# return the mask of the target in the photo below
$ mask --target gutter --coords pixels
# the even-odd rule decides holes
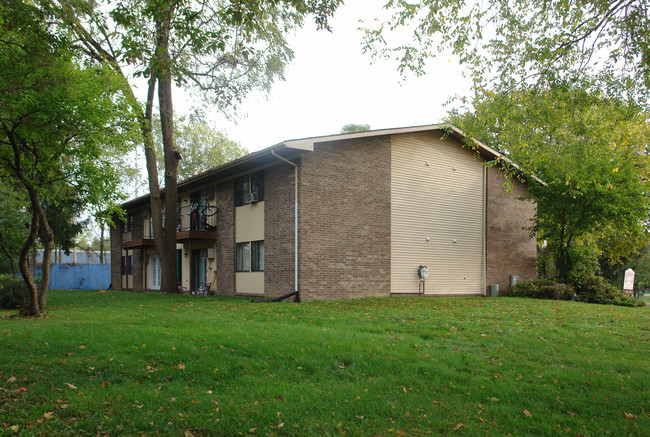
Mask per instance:
[[[294,262],[295,269],[294,276],[294,293],[297,299],[299,298],[298,289],[299,272],[298,255],[299,244],[298,237],[299,209],[298,186],[298,165],[291,161],[277,154],[273,148],[270,153],[275,157],[291,165],[294,169],[295,201],[294,222],[294,238],[295,242],[294,247],[294,253],[295,257]],[[289,298],[289,295],[284,296]]]

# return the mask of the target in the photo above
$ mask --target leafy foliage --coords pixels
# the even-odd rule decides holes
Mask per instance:
[[[519,91],[497,94],[488,91],[476,93],[472,110],[451,112],[451,121],[461,126],[471,135],[488,143],[519,164],[528,177],[529,191],[537,203],[537,239],[547,242],[556,262],[557,272],[562,282],[573,281],[575,275],[583,277],[594,275],[598,266],[597,259],[600,255],[615,263],[647,243],[646,225],[650,205],[647,186],[650,174],[650,133],[645,112],[637,107],[618,100],[592,94],[579,84],[552,82],[543,87],[524,87]],[[513,176],[521,177],[518,171]]]
[[[508,296],[515,297],[527,297],[539,299],[564,300],[571,300],[574,296],[574,289],[569,285],[561,284],[549,279],[543,278],[537,278],[530,281],[523,281],[519,282],[508,290]]]
[[[29,299],[29,292],[24,282],[19,278],[12,275],[0,275],[0,308],[7,310],[20,310],[20,314],[27,312]]]
[[[0,272],[7,273],[17,274],[18,270],[16,263],[23,243],[27,237],[30,216],[26,208],[29,203],[13,186],[4,181],[0,181],[0,211],[3,211],[0,215]]]
[[[602,0],[580,0],[568,2],[563,0],[490,0],[483,2],[464,0],[389,0],[384,7],[393,14],[390,19],[366,30],[365,49],[376,55],[394,58],[402,72],[409,70],[422,75],[427,60],[446,50],[451,50],[470,71],[475,81],[481,84],[492,83],[491,89],[506,90],[551,74],[564,81],[587,77],[597,79],[594,83],[601,91],[645,104],[650,90],[650,53],[647,42],[650,35],[650,18],[647,1],[629,0],[612,1]],[[409,34],[410,38],[397,38],[397,29]]]
[[[174,124],[174,140],[181,159],[178,165],[178,175],[179,179],[185,179],[246,155],[248,151],[237,142],[229,139],[224,134],[208,124],[203,117],[193,116],[191,117],[179,117]],[[153,132],[158,164],[159,174],[164,173],[164,159],[162,139],[159,123],[155,123]]]
[[[110,208],[122,199],[118,191],[119,175],[115,169],[122,153],[130,149],[134,126],[125,96],[119,93],[119,79],[105,66],[80,63],[68,42],[43,25],[44,18],[41,11],[30,3],[12,0],[0,4],[0,176],[4,181],[8,181],[29,199],[28,207],[31,217],[29,233],[22,245],[19,262],[21,273],[30,292],[30,315],[38,316],[45,306],[49,271],[49,261],[54,237],[44,209],[48,204],[53,206],[73,198],[81,204],[94,205],[99,208]],[[43,282],[38,291],[27,266],[27,255],[38,235],[45,246]]]
[[[155,147],[152,136],[153,118],[153,101],[158,87],[158,102],[164,151],[164,183],[165,187],[164,206],[167,222],[176,222],[178,164],[181,156],[174,141],[174,106],[172,100],[172,83],[182,86],[191,85],[201,97],[214,104],[227,115],[235,114],[238,103],[251,91],[257,89],[268,91],[275,80],[282,79],[285,65],[292,59],[293,53],[286,43],[285,35],[302,25],[305,17],[312,15],[318,28],[328,29],[328,19],[342,2],[338,0],[301,0],[214,2],[203,0],[189,2],[165,0],[146,1],[130,0],[115,3],[108,0],[87,3],[65,0],[44,0],[39,2],[57,21],[62,28],[74,35],[89,57],[102,63],[122,77],[125,92],[130,96],[134,114],[140,123],[148,174],[154,243],[162,264],[161,290],[176,291],[175,263],[176,234],[163,232],[162,203]],[[137,76],[149,79],[145,104],[139,104],[124,72],[125,65]]]
[[[47,221],[51,228],[53,233],[53,242],[55,246],[63,250],[67,254],[76,245],[75,240],[81,233],[88,224],[88,220],[80,220],[79,217],[85,208],[84,204],[74,197],[60,199],[53,199],[43,202],[43,208]]]
[[[368,131],[372,128],[370,124],[359,124],[351,123],[344,125],[341,129],[341,133],[350,133]]]
[[[644,307],[645,303],[639,300],[624,294],[617,288],[610,284],[601,277],[589,277],[583,283],[578,285],[576,289],[576,300],[583,302],[615,305],[635,307]]]

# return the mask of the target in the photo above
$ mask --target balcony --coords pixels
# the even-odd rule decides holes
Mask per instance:
[[[182,242],[192,240],[216,240],[216,236],[217,210],[216,206],[206,205],[208,206],[198,207],[186,206],[178,209],[176,232],[178,242]],[[153,229],[150,217],[141,217],[139,218],[133,218],[131,221],[124,224],[124,230],[122,234],[122,242],[121,247],[125,249],[152,247],[154,246]]]
[[[199,206],[195,204],[180,208],[177,220],[177,241],[181,242],[191,240],[203,239],[216,240],[217,207],[213,205]]]
[[[150,219],[149,217],[134,219],[130,222],[124,223],[121,247],[125,249],[150,247],[154,246],[153,234]]]

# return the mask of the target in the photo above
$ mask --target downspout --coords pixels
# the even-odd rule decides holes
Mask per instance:
[[[271,150],[271,154],[275,157],[289,164],[294,168],[295,200],[294,223],[294,253],[295,257],[294,264],[295,268],[294,277],[294,293],[297,299],[299,297],[298,292],[299,267],[298,260],[298,251],[299,247],[298,236],[299,203],[298,198],[298,165],[291,161],[275,153],[275,150]]]

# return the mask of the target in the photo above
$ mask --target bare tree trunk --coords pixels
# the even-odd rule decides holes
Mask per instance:
[[[41,312],[45,310],[46,304],[47,291],[49,286],[49,281],[51,260],[51,256],[53,248],[53,232],[42,210],[41,209],[39,215],[40,225],[40,229],[39,231],[44,248],[42,267],[41,279],[38,292],[38,305]]]
[[[105,229],[105,225],[102,221],[100,224],[100,264],[104,264],[104,241]]]
[[[175,229],[176,217],[177,182],[176,175],[179,156],[174,147],[173,140],[173,109],[171,97],[171,83],[169,45],[170,21],[177,4],[171,0],[157,5],[156,32],[156,52],[152,60],[147,99],[144,112],[136,103],[135,95],[114,54],[103,49],[84,28],[72,7],[65,3],[59,12],[68,21],[92,58],[108,65],[125,80],[124,90],[133,101],[133,109],[139,120],[143,136],[150,195],[150,202],[153,236],[156,250],[161,260],[161,291],[177,292],[176,273],[176,233]],[[168,232],[164,232],[161,193],[159,182],[156,157],[152,138],[153,102],[157,80],[161,80],[160,86],[166,88],[159,97],[161,120],[163,124],[163,139],[165,154],[166,219]]]
[[[29,267],[28,259],[30,250],[34,245],[39,231],[39,227],[42,222],[41,217],[45,217],[40,204],[40,199],[36,190],[32,187],[26,187],[29,195],[32,211],[32,216],[29,235],[20,251],[19,260],[19,266],[23,279],[28,289],[29,297],[28,307],[23,309],[25,316],[40,317],[42,310],[39,304],[39,291],[34,281],[34,277]],[[50,267],[43,263],[42,272]]]
[[[154,76],[158,81],[158,96],[165,162],[165,225],[163,230],[162,249],[159,253],[161,264],[161,291],[170,292],[178,292],[176,270],[176,232],[177,210],[177,170],[180,156],[175,147],[174,140],[173,119],[172,82],[170,67],[171,61],[169,51],[170,20],[174,9],[174,3],[170,3],[167,10],[162,13],[156,21],[157,39],[156,62],[157,68]]]

